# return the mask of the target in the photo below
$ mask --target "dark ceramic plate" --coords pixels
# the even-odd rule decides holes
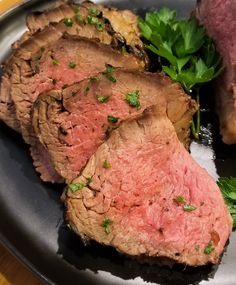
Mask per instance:
[[[219,266],[206,266],[199,268],[184,268],[180,266],[176,266],[172,269],[138,263],[120,255],[114,250],[110,248],[106,248],[94,243],[86,248],[75,235],[68,230],[64,223],[63,214],[63,206],[60,201],[61,186],[53,186],[42,183],[33,168],[32,163],[28,150],[19,135],[9,129],[1,122],[0,130],[0,240],[5,245],[23,262],[43,279],[47,284],[100,284],[104,285],[109,284],[150,284],[199,284],[236,285],[236,234],[232,234],[230,241]],[[205,125],[208,129],[203,129],[202,139],[204,144],[192,144],[192,152],[196,159],[210,171],[212,175],[236,175],[236,147],[228,147],[220,143],[220,138],[216,136],[212,141],[208,134],[209,126],[213,125],[212,129],[218,132],[216,122],[213,113],[205,113]],[[0,17],[0,59],[1,63],[10,52],[10,44],[16,40],[25,29],[25,16],[29,11],[42,9],[51,5],[53,1],[27,1],[22,5],[18,6]],[[185,0],[149,0],[145,1],[141,0],[113,1],[107,1],[107,3],[118,7],[132,9],[141,14],[151,8],[158,8],[164,5],[178,10],[180,16],[187,16],[195,4],[195,1]]]

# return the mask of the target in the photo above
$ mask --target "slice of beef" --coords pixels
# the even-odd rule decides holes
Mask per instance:
[[[7,61],[4,66],[4,73],[0,88],[0,119],[4,121],[8,125],[20,132],[20,126],[15,113],[15,107],[11,97],[11,78],[13,71],[13,65],[18,61],[18,57],[25,53],[24,57],[28,60],[34,54],[38,52],[40,47],[43,47],[58,40],[62,35],[62,34],[66,32],[72,35],[78,35],[90,38],[95,38],[106,44],[111,44],[116,49],[122,49],[122,47],[126,47],[126,39],[116,33],[108,21],[100,15],[92,18],[97,20],[104,25],[104,29],[98,29],[96,24],[91,24],[86,20],[90,15],[91,7],[87,5],[80,6],[79,14],[81,18],[78,19],[78,15],[76,16],[72,19],[72,26],[68,26],[64,23],[64,19],[56,24],[52,24],[31,36],[27,41],[24,36],[22,37],[23,41],[19,47]],[[52,10],[32,16],[29,19],[31,32],[39,28],[34,27],[34,20],[43,29],[48,23],[59,20],[65,16],[70,17],[75,10],[75,7],[67,4],[65,4]],[[131,54],[135,54],[140,65],[141,68],[147,63],[146,54],[142,49],[141,42],[137,47],[127,48]],[[130,26],[133,19],[126,22],[123,29],[128,25]],[[116,11],[116,15],[120,12]],[[131,29],[128,26],[127,29]]]
[[[236,144],[236,39],[235,35],[236,25],[235,17],[236,13],[236,2],[232,0],[223,1],[219,0],[205,0],[203,1],[199,1],[196,12],[196,15],[202,25],[204,25],[209,35],[213,38],[217,48],[223,59],[225,69],[223,73],[217,81],[215,90],[217,109],[219,116],[221,133],[223,140],[226,144]]]
[[[33,123],[36,132],[41,142],[48,151],[56,170],[69,182],[79,175],[81,168],[85,165],[87,161],[105,139],[110,130],[114,129],[123,121],[143,112],[146,107],[159,103],[161,109],[163,98],[167,103],[167,114],[174,125],[179,138],[187,146],[189,137],[189,129],[193,114],[196,110],[196,103],[190,97],[185,94],[180,86],[172,81],[164,75],[127,70],[118,69],[116,70],[108,66],[106,71],[62,90],[51,91],[39,96],[34,106]],[[128,102],[126,96],[129,96],[131,102]]]
[[[22,134],[26,142],[32,146],[31,150],[31,154],[35,162],[34,164],[41,173],[41,178],[45,181],[55,182],[55,180],[50,178],[50,173],[46,170],[54,168],[46,168],[42,171],[46,154],[42,155],[38,150],[39,146],[39,142],[35,136],[31,123],[31,107],[39,94],[48,90],[60,88],[66,85],[79,81],[105,69],[105,65],[109,63],[115,66],[137,69],[141,68],[138,61],[135,57],[128,54],[124,55],[108,46],[97,41],[75,36],[65,35],[48,46],[43,46],[41,41],[30,42],[24,49],[20,49],[16,55],[17,60],[13,65],[13,72],[11,80],[11,95],[16,107],[16,111],[17,117],[21,124]],[[56,33],[51,36],[58,37]],[[34,54],[33,51],[38,50]],[[45,34],[46,38],[49,35]],[[41,165],[41,167],[36,166]]]
[[[79,177],[70,184],[66,193],[66,200],[67,218],[73,230],[85,240],[92,239],[105,245],[113,246],[120,252],[130,256],[139,257],[164,257],[186,265],[195,266],[204,265],[208,263],[217,263],[232,229],[232,220],[219,189],[212,177],[202,168],[197,164],[179,141],[170,120],[166,117],[165,102],[163,100],[162,109],[158,106],[154,109],[146,111],[144,117],[125,122],[111,134],[110,138],[100,146],[91,158]]]

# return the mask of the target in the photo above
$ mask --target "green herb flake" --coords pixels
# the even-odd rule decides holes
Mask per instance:
[[[109,163],[106,159],[103,163],[103,168],[107,169],[111,168],[111,163]]]
[[[139,99],[139,91],[137,90],[138,91],[133,91],[128,93],[126,96],[126,100],[129,104],[129,105],[138,109],[142,108],[141,107],[141,105]]]
[[[42,54],[41,53],[37,53],[35,56],[35,60],[40,60],[42,56]]]
[[[101,103],[105,103],[109,101],[110,97],[111,96],[96,96],[97,100]]]
[[[213,241],[211,239],[208,244],[204,249],[204,253],[208,255],[213,251],[214,251],[215,247],[214,249]]]
[[[108,122],[113,123],[117,123],[119,119],[118,117],[115,117],[111,115],[108,115],[107,118]]]
[[[102,74],[105,76],[107,76],[105,77],[111,81],[111,82],[116,83],[116,81],[117,81],[115,77],[111,74],[115,69],[112,65],[107,64],[107,68],[106,69]]]
[[[83,17],[79,14],[76,15],[76,20],[81,24],[85,24],[85,21]]]
[[[114,83],[116,83],[116,81],[117,81],[115,77],[110,74],[107,74],[105,75],[107,79]]]
[[[68,185],[68,186],[71,191],[71,192],[75,192],[79,190],[81,190],[85,187],[84,183],[72,183]]]
[[[106,64],[106,70],[102,73],[105,74],[106,74],[114,72],[115,68],[111,65],[110,64]]]
[[[84,95],[87,96],[90,89],[89,86],[86,86],[84,89]]]
[[[87,16],[87,20],[88,24],[94,25],[98,23],[99,22],[98,18],[89,16]]]
[[[89,14],[92,16],[98,16],[100,13],[101,12],[94,7],[90,7],[92,8],[89,8]]]
[[[52,64],[55,65],[59,65],[59,61],[57,59],[53,58],[52,60]]]
[[[64,24],[68,27],[72,27],[73,25],[73,20],[70,18],[65,18],[63,21]]]
[[[197,209],[195,206],[187,204],[183,205],[183,210],[189,212],[193,211]]]
[[[122,45],[121,50],[122,55],[125,55],[127,52],[126,48],[127,47],[123,46]]]
[[[90,79],[92,81],[100,81],[102,79],[96,76],[91,76]]]
[[[74,9],[74,10],[76,14],[80,13],[80,8],[81,8],[79,4],[77,4]]]
[[[178,203],[185,204],[186,202],[186,201],[185,197],[181,196],[176,196],[174,199],[174,201]]]
[[[103,219],[105,220],[103,221],[101,226],[103,227],[104,231],[107,235],[110,234],[111,230],[110,229],[110,225],[113,223],[112,220],[109,219],[109,218],[105,218],[107,219]]]
[[[102,31],[104,30],[105,26],[105,24],[101,22],[97,22],[96,25],[96,29],[101,32]]]
[[[72,62],[69,62],[68,67],[72,69],[74,69],[76,67],[76,63]]]
[[[221,191],[225,202],[227,206],[233,220],[233,228],[236,228],[236,178],[234,177],[220,177],[217,182],[218,185]]]
[[[42,54],[45,50],[44,46],[43,48],[42,46],[39,51],[35,56],[35,60],[40,60],[42,56]]]
[[[91,182],[92,184],[92,176],[86,178],[87,182],[87,184],[88,186]]]

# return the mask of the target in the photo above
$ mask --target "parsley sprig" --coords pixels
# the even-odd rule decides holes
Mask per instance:
[[[220,177],[217,183],[222,192],[226,205],[227,203],[228,208],[233,220],[233,228],[236,228],[236,178],[232,177]]]
[[[204,28],[198,25],[197,21],[194,16],[187,20],[176,20],[176,11],[165,7],[157,11],[146,13],[145,20],[139,18],[139,27],[142,35],[147,41],[146,47],[151,51],[159,56],[162,69],[168,75],[175,81],[180,82],[181,84],[188,93],[194,95],[197,102],[200,106],[200,89],[203,83],[209,82],[217,76],[218,76],[222,69],[220,66],[220,59],[217,53],[214,45],[211,39],[206,34]],[[198,139],[200,128],[200,108],[197,113],[196,122],[192,121],[192,132],[195,138]]]

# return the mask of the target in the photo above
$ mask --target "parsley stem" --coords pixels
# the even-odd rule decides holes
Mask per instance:
[[[192,135],[193,133],[194,138],[198,140],[198,133],[196,131],[195,124],[194,120],[192,120],[191,125]]]
[[[198,109],[196,114],[195,117],[197,119],[194,120],[193,118],[191,125],[191,127],[192,133],[195,139],[197,140],[199,139],[200,127],[201,123],[200,114],[200,97],[199,88],[195,88],[194,91],[196,99],[198,105]],[[196,120],[196,123],[195,121]]]

